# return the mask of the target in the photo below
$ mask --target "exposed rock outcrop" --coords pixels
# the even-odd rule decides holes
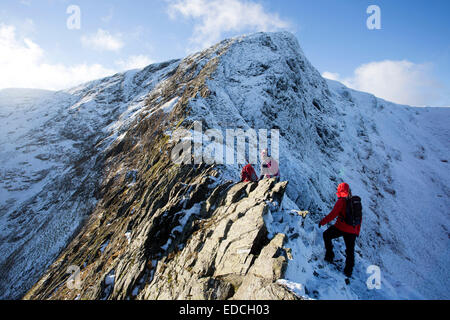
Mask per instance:
[[[268,213],[269,206],[266,202],[280,203],[288,182],[277,183],[273,180],[265,180],[258,183],[238,183],[219,195],[215,200],[208,199],[209,207],[217,207],[208,218],[198,222],[199,228],[188,241],[184,249],[171,257],[166,257],[159,262],[154,279],[140,294],[137,298],[147,299],[296,299],[295,295],[274,282],[282,277],[287,263],[287,255],[283,246],[285,237],[283,234],[278,234],[270,241],[267,236],[267,231],[264,221],[264,215]],[[208,212],[204,213],[209,216]]]
[[[274,179],[261,181],[257,183],[221,183],[217,171],[211,167],[196,171],[201,173],[186,186],[179,183],[173,187],[169,201],[150,218],[127,228],[130,235],[116,234],[106,238],[86,230],[80,238],[74,241],[68,251],[27,295],[25,299],[166,299],[298,299],[297,295],[275,282],[282,277],[288,261],[285,245],[285,235],[279,234],[269,240],[264,218],[268,211],[280,205],[288,182],[277,183]],[[81,288],[77,289],[67,287],[68,275],[65,271],[69,265],[85,266],[80,271]],[[89,264],[81,261],[77,251],[90,251],[98,257]],[[56,281],[55,275],[61,278]]]

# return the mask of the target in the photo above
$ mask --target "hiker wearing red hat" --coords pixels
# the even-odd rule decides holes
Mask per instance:
[[[251,164],[248,163],[248,164],[243,167],[241,171],[241,182],[257,182],[258,180],[258,178],[254,169]]]
[[[325,256],[325,260],[332,263],[334,258],[332,240],[343,236],[346,247],[346,263],[344,273],[347,277],[351,277],[354,265],[354,248],[356,239],[360,233],[362,218],[362,212],[361,199],[356,196],[352,196],[350,188],[347,183],[342,183],[338,185],[336,196],[337,194],[338,199],[332,211],[324,218],[319,222],[319,228],[335,219],[337,216],[337,220],[335,224],[327,229],[323,234],[326,252]]]

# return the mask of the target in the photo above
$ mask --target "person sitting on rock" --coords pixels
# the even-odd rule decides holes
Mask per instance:
[[[265,149],[261,151],[261,171],[260,180],[265,179],[275,178],[280,179],[280,175],[278,163],[277,161],[268,155],[268,151],[269,150]]]
[[[248,163],[248,164],[243,167],[241,171],[241,182],[257,182],[258,180],[258,178],[254,169],[252,165]]]

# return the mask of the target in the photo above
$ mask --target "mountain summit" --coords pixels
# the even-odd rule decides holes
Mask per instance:
[[[331,298],[359,299],[420,298],[448,298],[448,218],[450,174],[448,168],[449,132],[447,108],[419,108],[397,105],[324,79],[307,60],[294,36],[286,32],[260,33],[225,40],[210,48],[182,59],[153,65],[84,84],[72,89],[43,95],[15,108],[16,101],[0,100],[0,116],[4,121],[0,153],[1,196],[0,293],[5,298],[50,299],[268,299]],[[206,164],[178,165],[171,160],[171,152],[177,141],[172,133],[179,129],[192,130],[197,120],[206,129],[277,129],[280,133],[279,145],[281,181],[265,180],[258,183],[239,183],[239,165]],[[323,264],[322,235],[316,224],[333,208],[336,186],[345,180],[363,200],[363,226],[356,245],[355,280],[348,286],[338,269]],[[382,273],[382,289],[370,291],[366,285],[368,266],[377,265]],[[68,282],[71,270],[79,270],[79,281]],[[343,247],[337,244],[337,261],[345,256]]]

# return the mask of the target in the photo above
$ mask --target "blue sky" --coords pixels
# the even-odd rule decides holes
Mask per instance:
[[[0,87],[30,87],[52,89],[60,89],[126,69],[175,58],[181,58],[227,37],[258,31],[289,30],[296,35],[307,57],[323,76],[338,80],[355,89],[367,91],[394,102],[416,105],[450,106],[450,1],[378,0],[318,0],[314,1],[284,0],[135,0],[131,1],[107,0],[85,1],[69,0],[2,0],[0,6],[0,66],[3,71],[0,75]],[[381,30],[369,30],[365,24],[369,16],[365,11],[370,4],[379,6],[381,13]],[[67,29],[67,21],[70,16],[66,11],[71,4],[80,8],[80,29]]]

